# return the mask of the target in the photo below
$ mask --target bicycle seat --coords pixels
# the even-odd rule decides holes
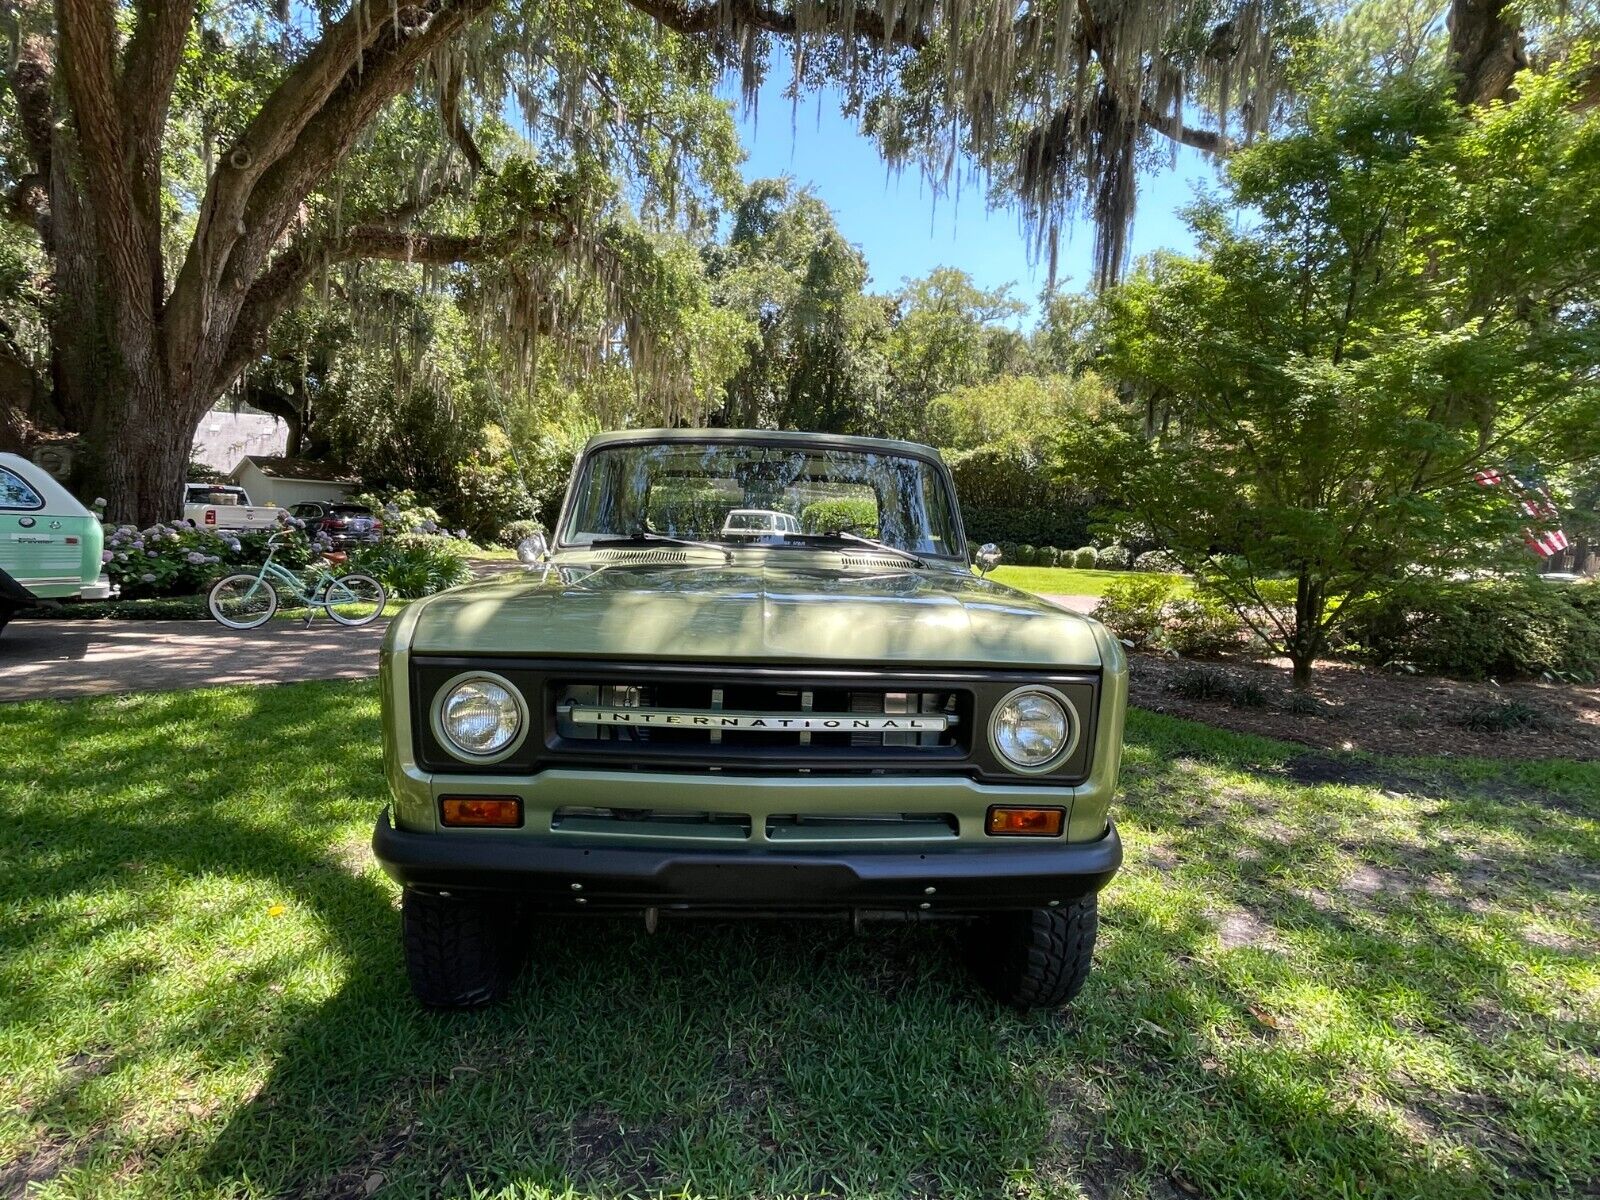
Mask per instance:
[[[321,554],[321,558],[329,563],[338,564],[345,563],[348,559],[348,553],[343,551],[329,551]]]

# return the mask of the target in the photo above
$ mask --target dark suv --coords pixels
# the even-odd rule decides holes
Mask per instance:
[[[304,502],[291,508],[291,516],[304,522],[307,535],[314,538],[318,533],[324,534],[338,546],[373,543],[381,538],[383,530],[382,521],[365,505],[338,502]]]

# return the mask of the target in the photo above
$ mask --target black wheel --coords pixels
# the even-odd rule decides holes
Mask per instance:
[[[984,987],[1003,1003],[1029,1008],[1065,1006],[1076,996],[1089,976],[1097,928],[1097,897],[1092,894],[1059,907],[1008,912],[978,918],[967,930],[967,954],[972,971]]]
[[[404,951],[411,989],[418,1000],[429,1007],[461,1009],[483,1007],[503,995],[515,969],[517,923],[504,908],[481,900],[436,895],[406,889],[402,899]]]

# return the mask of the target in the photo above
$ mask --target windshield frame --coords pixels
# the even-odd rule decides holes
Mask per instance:
[[[865,453],[913,459],[933,469],[947,493],[955,545],[953,553],[915,552],[918,558],[942,565],[967,567],[971,561],[959,499],[950,469],[935,449],[914,444],[838,435],[790,436],[763,436],[759,433],[724,434],[719,430],[700,430],[679,437],[652,432],[635,437],[612,437],[586,446],[574,465],[556,524],[554,548],[581,551],[592,549],[591,542],[567,540],[568,523],[581,488],[586,484],[591,461],[596,454],[619,448],[655,444],[748,446],[785,448],[804,447],[813,449]],[[774,534],[772,541],[753,539],[715,543],[736,550],[782,550],[815,553],[819,547],[778,539],[783,535]],[[856,548],[855,553],[873,553],[865,546]]]

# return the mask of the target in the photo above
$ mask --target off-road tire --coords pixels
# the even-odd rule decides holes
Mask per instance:
[[[479,900],[420,892],[407,888],[402,897],[403,940],[407,972],[413,994],[420,1003],[431,1008],[464,1009],[484,1007],[503,996],[518,963],[515,952],[516,924],[501,908]]]
[[[1098,923],[1096,895],[1089,895],[1056,908],[1024,910],[988,915],[975,920],[965,933],[968,961],[978,981],[1002,1003],[1024,1008],[1058,1008],[1066,1005],[1078,994],[1090,974]]]

